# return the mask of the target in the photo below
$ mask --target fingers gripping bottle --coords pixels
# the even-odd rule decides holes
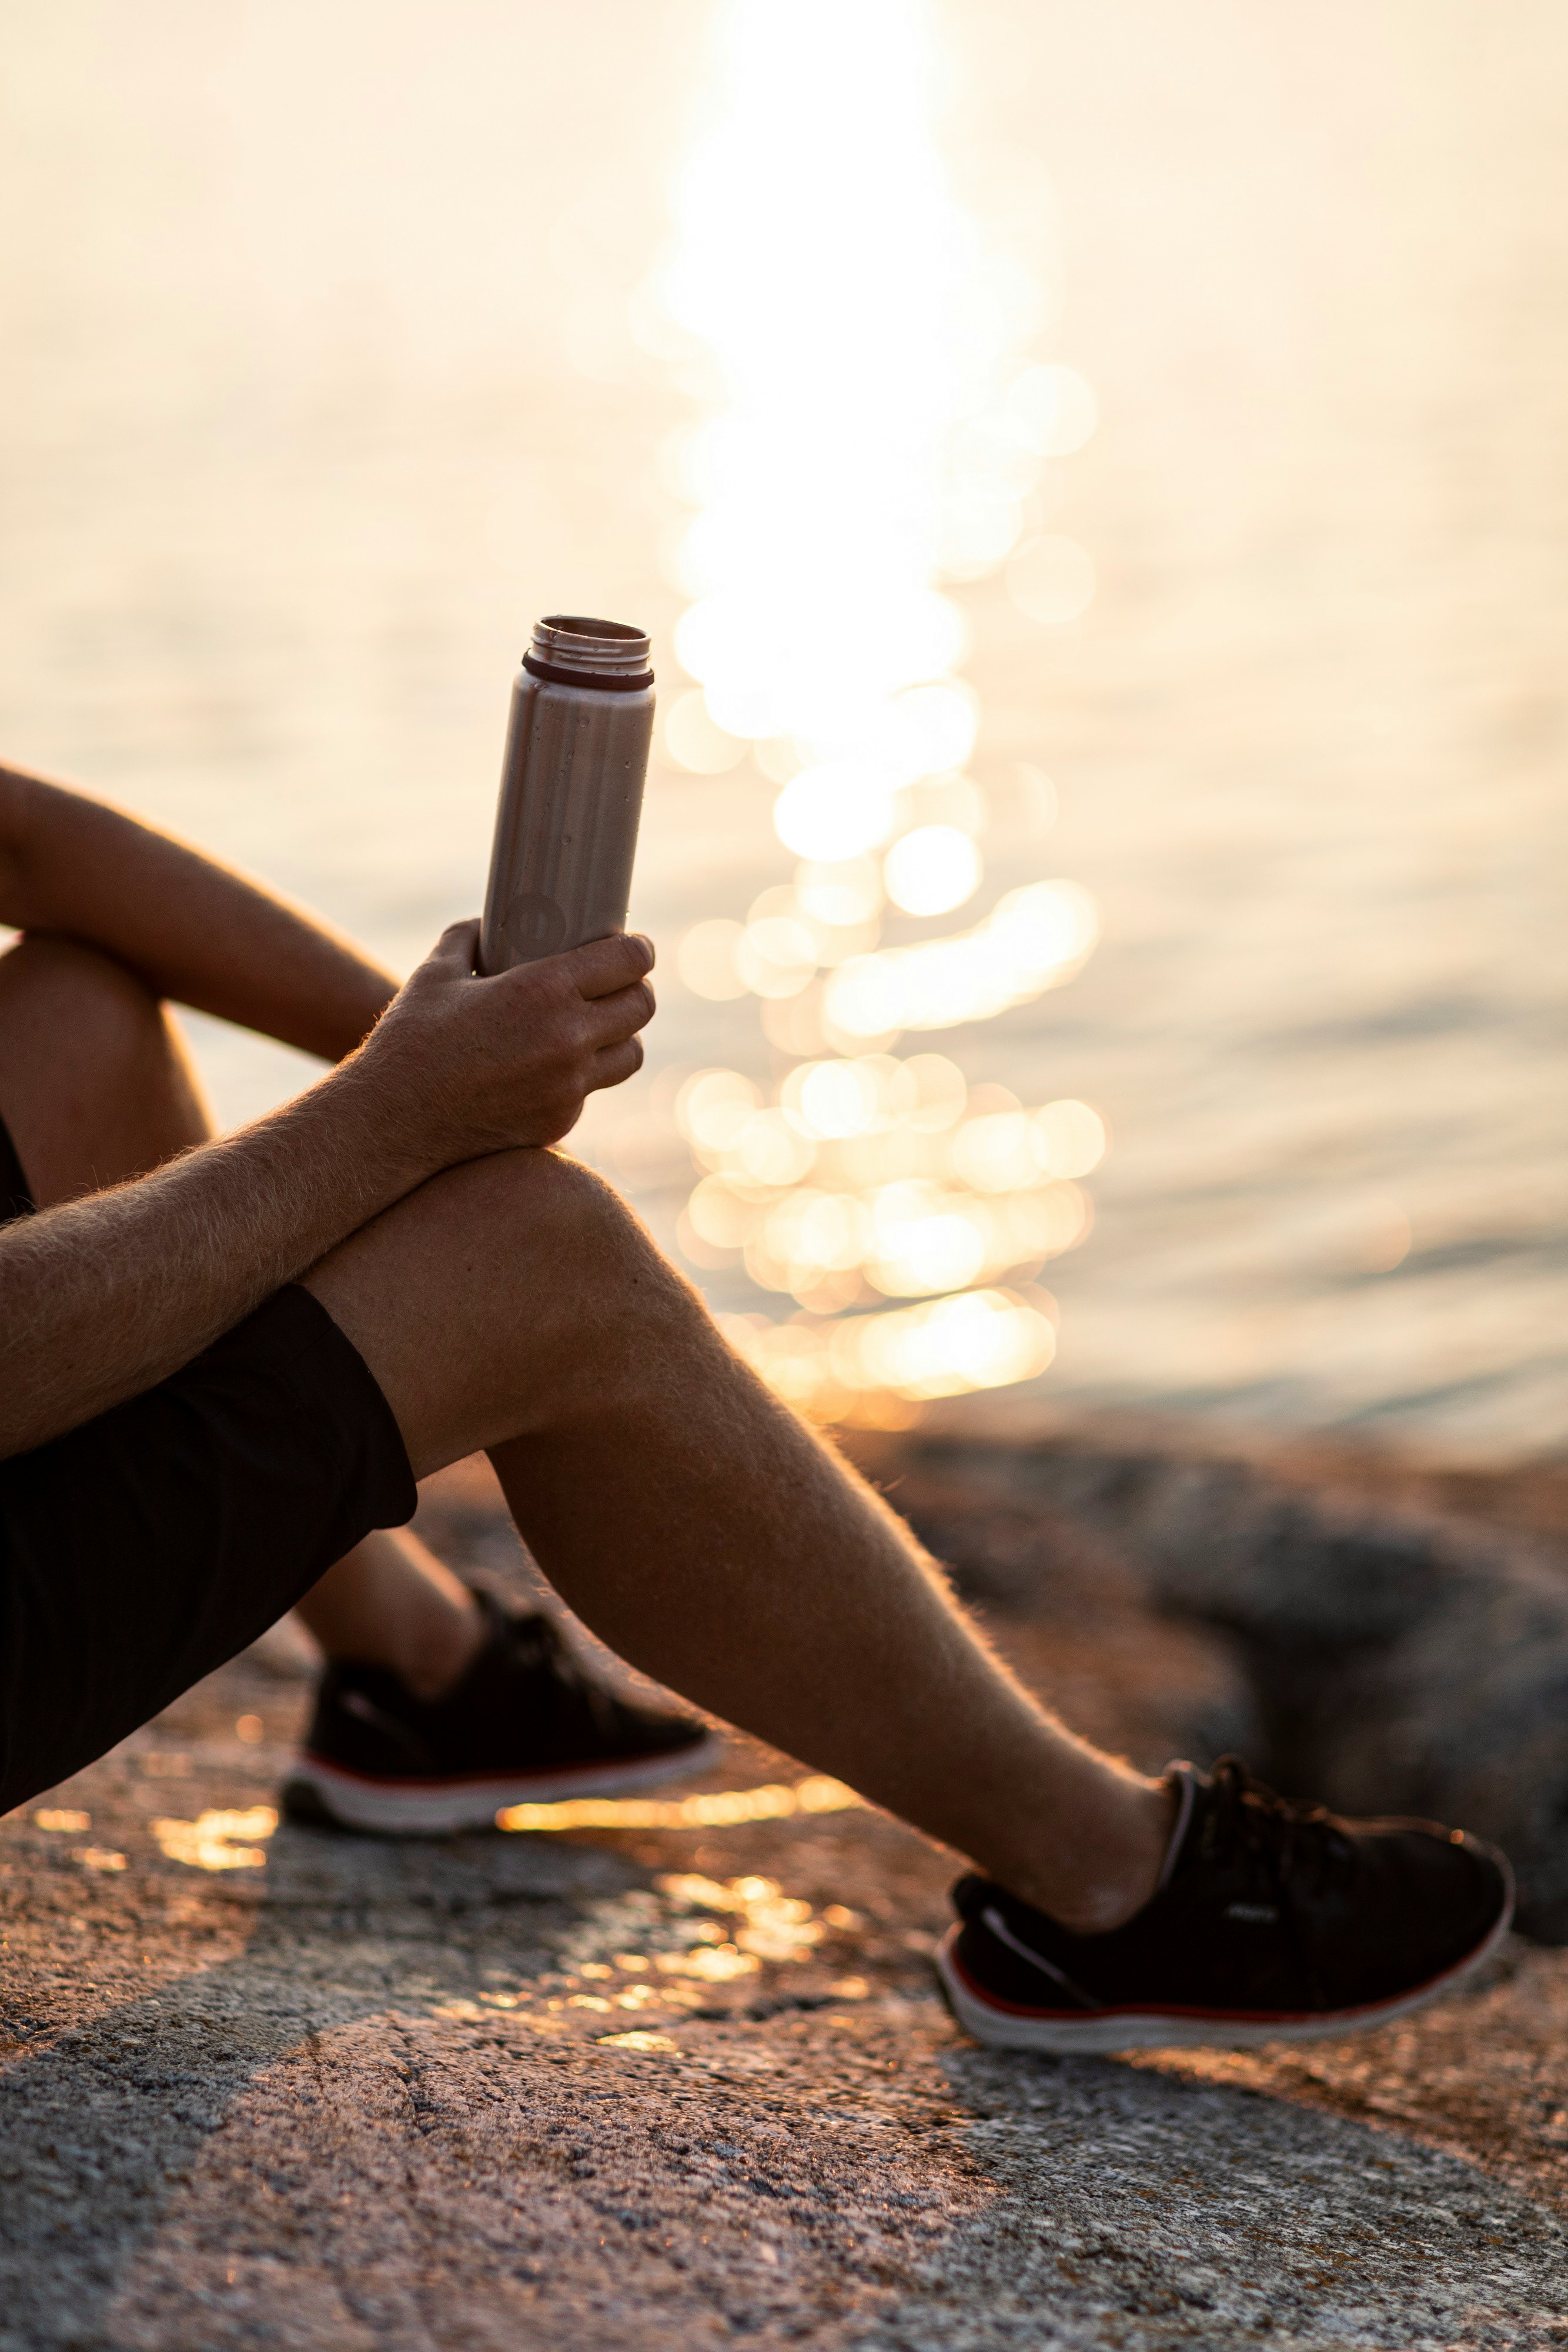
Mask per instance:
[[[513,691],[480,947],[480,971],[489,974],[621,931],[625,924],[654,708],[649,638],[632,626],[595,619],[554,614],[538,623]]]

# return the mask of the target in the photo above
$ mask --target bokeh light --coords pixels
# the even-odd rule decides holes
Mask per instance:
[[[667,757],[694,774],[759,773],[793,876],[760,892],[741,919],[699,921],[678,945],[681,982],[711,1003],[755,997],[776,1073],[768,1093],[736,1069],[708,1068],[685,1079],[674,1112],[700,1173],[679,1222],[680,1246],[698,1267],[741,1272],[774,1311],[721,1318],[736,1343],[779,1391],[811,1415],[895,1425],[925,1400],[1035,1377],[1055,1351],[1054,1308],[1022,1285],[1089,1231],[1092,1209],[1080,1183],[1104,1151],[1104,1128],[1091,1107],[1061,1099],[1032,1108],[967,1084],[960,1054],[894,1052],[904,1034],[983,1023],[1071,979],[1095,945],[1097,910],[1081,884],[1046,879],[1007,891],[962,929],[911,938],[906,928],[951,916],[982,892],[987,815],[979,700],[962,676],[968,628],[954,587],[1003,569],[1014,605],[1048,627],[1078,618],[1093,594],[1092,562],[1071,541],[1025,530],[1044,467],[1083,445],[1097,422],[1093,393],[1073,370],[1032,350],[1048,307],[1038,270],[996,249],[950,187],[937,132],[946,68],[923,0],[799,1],[723,0],[712,116],[676,194],[676,236],[650,289],[672,334],[685,339],[707,411],[667,449],[666,476],[692,510],[668,566],[689,602],[674,635],[689,679],[664,721]]]
[[[1083,378],[1070,367],[1054,364],[1028,368],[1014,381],[1007,398],[1007,415],[1014,433],[1028,448],[1044,457],[1062,457],[1082,448],[1094,432],[1099,417],[1094,393]]]
[[[678,943],[676,961],[681,980],[694,994],[714,1002],[736,999],[747,993],[747,984],[737,969],[737,953],[744,934],[744,927],[730,919],[709,919],[688,928]]]
[[[664,746],[671,759],[682,768],[697,774],[718,774],[733,770],[745,758],[747,746],[743,740],[722,730],[714,722],[701,690],[691,690],[678,697],[664,714],[663,721]]]
[[[818,921],[835,928],[856,928],[873,922],[883,908],[884,898],[880,867],[873,858],[859,857],[823,863],[803,862],[797,871],[794,888],[803,911]]]
[[[783,787],[775,805],[774,824],[780,841],[801,858],[815,861],[840,861],[854,857],[885,841],[896,820],[896,786],[890,776],[860,762],[824,762],[804,770]]]
[[[676,1119],[685,1139],[698,1150],[721,1153],[737,1140],[759,1107],[760,1098],[756,1086],[741,1074],[724,1068],[699,1072],[685,1082],[676,1099]]]
[[[735,950],[737,973],[754,993],[765,997],[789,997],[799,993],[812,977],[817,967],[817,939],[813,928],[789,914],[774,913],[749,920]]]
[[[896,842],[884,859],[883,876],[887,898],[901,909],[913,915],[930,916],[952,911],[974,895],[983,872],[981,856],[971,837],[953,825],[936,824],[916,828]]]
[[[1074,976],[1099,936],[1097,914],[1091,896],[1076,884],[1063,881],[1032,885],[1007,894],[988,919],[968,933],[857,957],[831,977],[823,995],[832,1023],[852,1036],[887,1036],[909,1029],[938,1029],[988,1019]]]
[[[149,1822],[150,1830],[164,1857],[190,1867],[212,1873],[266,1867],[267,1856],[264,1846],[254,1842],[270,1838],[276,1829],[278,1816],[272,1807],[261,1805],[237,1810],[217,1809],[204,1811],[196,1819],[156,1818]]]

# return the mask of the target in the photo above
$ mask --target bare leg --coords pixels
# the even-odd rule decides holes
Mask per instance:
[[[585,1170],[552,1152],[520,1150],[452,1170],[373,1222],[314,1268],[307,1282],[367,1360],[399,1419],[418,1475],[484,1445],[489,1449],[522,1534],[556,1588],[599,1635],[654,1678],[818,1768],[839,1775],[1071,1926],[1099,1929],[1130,1916],[1154,1891],[1171,1818],[1167,1792],[1076,1740],[1036,1705],[996,1662],[903,1523],[727,1349],[697,1297],[656,1252],[618,1197]]]
[[[391,1667],[421,1700],[439,1698],[459,1680],[485,1640],[485,1623],[467,1588],[411,1531],[395,1529],[372,1532],[330,1569],[295,1610],[328,1655]]]
[[[0,1108],[38,1206],[45,1207],[149,1171],[212,1133],[210,1114],[178,1028],[164,1009],[130,971],[97,951],[63,940],[28,937],[0,957]],[[422,1696],[434,1697],[458,1679],[484,1638],[484,1623],[466,1590],[416,1538],[400,1530],[370,1536],[329,1571],[298,1612],[326,1652],[391,1666]]]

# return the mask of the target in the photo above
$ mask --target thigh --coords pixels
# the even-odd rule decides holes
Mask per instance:
[[[390,1409],[359,1353],[307,1291],[290,1286],[167,1381],[45,1446],[0,1463],[0,1812],[89,1763],[272,1624],[371,1528],[405,1522],[416,1499],[406,1452]]]

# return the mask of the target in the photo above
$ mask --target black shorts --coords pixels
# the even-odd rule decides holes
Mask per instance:
[[[405,1523],[417,1496],[402,1434],[367,1364],[309,1292],[291,1285],[158,1386],[33,1451],[0,1462],[0,1813],[81,1769],[264,1633],[371,1528]],[[0,1223],[34,1207],[10,1138],[0,1123]]]

